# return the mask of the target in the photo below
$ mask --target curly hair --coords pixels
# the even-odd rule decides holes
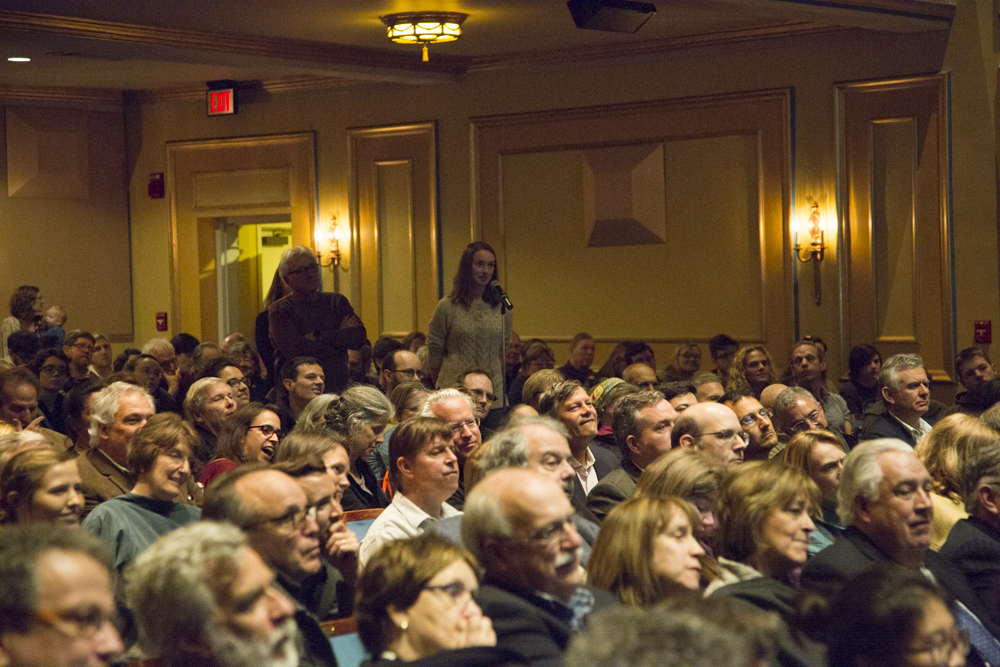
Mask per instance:
[[[40,292],[39,288],[34,286],[22,285],[15,290],[10,298],[9,307],[11,315],[20,320],[33,320],[35,315],[34,303]]]
[[[749,345],[738,350],[730,367],[728,384],[726,388],[727,392],[734,392],[740,395],[751,395],[759,398],[759,392],[754,389],[747,378],[745,364],[747,356],[753,352],[760,352],[765,355],[770,367],[770,376],[765,386],[776,382],[773,361],[769,351],[762,345]]]

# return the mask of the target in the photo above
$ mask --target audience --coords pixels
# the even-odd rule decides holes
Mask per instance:
[[[594,361],[596,347],[594,338],[588,333],[583,332],[575,335],[570,343],[570,359],[558,369],[562,376],[568,380],[575,380],[588,389],[596,383],[597,376],[591,367]]]
[[[35,333],[35,321],[43,313],[44,301],[38,287],[22,285],[13,292],[9,302],[10,317],[5,318],[0,325],[0,355],[5,360],[11,361],[8,350],[8,338],[12,333],[20,331]]]
[[[709,349],[714,366],[711,372],[719,377],[724,387],[728,385],[730,368],[732,364],[736,354],[740,347],[738,341],[725,334],[718,334],[708,341]]]
[[[509,405],[515,405],[526,402],[523,390],[527,380],[540,370],[555,370],[555,357],[553,351],[543,342],[531,343],[526,347],[523,354],[518,376],[513,381],[508,391]]]
[[[714,402],[697,403],[689,408],[677,418],[671,433],[671,442],[674,447],[693,447],[703,452],[721,465],[731,470],[743,462],[745,449],[749,440],[732,409]]]
[[[624,382],[643,390],[651,390],[655,388],[657,381],[656,373],[654,369],[642,363],[637,363],[629,366],[624,369],[621,376]]]
[[[38,335],[32,332],[22,331],[17,331],[10,334],[7,340],[7,348],[11,362],[16,366],[26,366],[34,359],[42,347],[42,343]]]
[[[267,395],[273,386],[273,369],[266,376],[262,376],[262,361],[255,347],[250,342],[236,342],[229,349],[228,356],[235,360],[249,387],[249,401],[264,403]]]
[[[664,369],[663,378],[664,382],[683,381],[690,381],[701,367],[701,349],[695,341],[688,341],[678,346],[673,353],[671,363]]]
[[[773,413],[752,396],[742,396],[730,394],[726,394],[721,401],[734,412],[747,438],[747,447],[744,453],[744,460],[767,460],[771,451],[779,442],[778,435],[771,419]]]
[[[177,357],[174,347],[166,338],[158,337],[149,340],[142,348],[142,354],[152,356],[160,367],[164,384],[164,389],[174,400],[179,396],[183,403],[183,398],[193,379],[185,383],[185,392],[180,394],[181,384],[181,375],[176,361]],[[152,395],[153,392],[147,389]]]
[[[832,544],[835,537],[843,533],[844,527],[837,513],[838,495],[843,468],[843,463],[847,454],[844,444],[831,432],[823,430],[809,430],[797,434],[790,439],[781,459],[787,464],[804,471],[819,488],[821,499],[820,506],[822,518],[817,514],[813,518],[816,527],[809,535],[809,555],[814,555]]]
[[[394,409],[394,416],[384,433],[384,440],[372,452],[369,457],[368,462],[376,479],[387,479],[387,474],[389,467],[389,446],[392,434],[398,425],[416,416],[421,404],[428,394],[427,390],[423,383],[418,381],[400,383],[395,387],[389,395],[389,399]]]
[[[102,380],[106,380],[114,371],[113,366],[112,345],[109,339],[105,336],[99,333],[94,332],[95,342],[94,353],[91,360],[91,372],[99,376]],[[58,343],[60,350],[63,345],[65,337],[63,336]]]
[[[323,369],[318,360],[312,357],[296,357],[287,361],[280,369],[281,391],[278,400],[278,404],[281,409],[279,413],[282,419],[283,430],[290,431],[294,428],[299,417],[308,404],[316,398],[324,394],[325,388],[325,377]]]
[[[791,350],[789,367],[791,371],[793,385],[807,389],[818,401],[822,407],[828,423],[834,430],[848,434],[851,433],[850,419],[851,413],[846,401],[838,394],[831,392],[828,387],[826,372],[825,347],[813,340],[804,340],[796,343]]]
[[[76,460],[67,453],[59,453],[48,447],[27,449],[14,455],[3,466],[0,475],[0,523],[52,522],[72,526],[80,526],[84,502],[84,491]]]
[[[67,393],[64,403],[65,419],[67,426],[67,434],[72,443],[72,447],[66,451],[75,456],[85,453],[90,447],[90,415],[95,396],[99,392],[104,388],[103,384],[90,382],[79,385]]]
[[[428,395],[420,407],[418,415],[422,417],[433,417],[446,423],[450,427],[452,445],[457,459],[459,476],[457,490],[446,501],[457,510],[462,510],[465,498],[464,479],[464,470],[467,459],[482,443],[482,437],[479,427],[479,421],[474,415],[474,404],[470,396],[455,389],[442,389]]]
[[[345,510],[386,508],[390,501],[382,489],[381,480],[375,477],[368,464],[369,455],[384,440],[383,433],[394,413],[393,406],[380,390],[368,385],[354,385],[346,390],[340,397],[330,402],[326,412],[325,427],[341,438],[348,453],[350,462],[348,479],[350,486],[345,491],[341,502]]]
[[[192,363],[190,372],[194,378],[198,378],[202,377],[205,366],[213,359],[223,356],[225,356],[220,346],[212,342],[205,342],[197,344],[192,353]]]
[[[31,371],[38,377],[41,390],[38,395],[38,408],[45,417],[49,428],[65,435],[69,434],[66,419],[64,385],[69,372],[69,358],[58,348],[48,348],[39,352],[28,366]]]
[[[522,404],[529,406],[537,412],[540,398],[546,391],[554,385],[566,380],[558,370],[550,369],[543,369],[532,374],[524,383],[522,393]]]
[[[651,464],[640,477],[634,496],[643,496],[662,499],[673,497],[682,498],[697,509],[700,518],[703,543],[708,552],[712,552],[710,542],[714,537],[717,527],[717,505],[720,484],[725,475],[725,470],[721,465],[695,448],[675,448]]]
[[[770,354],[763,345],[749,345],[738,350],[730,367],[728,384],[725,390],[741,395],[751,395],[757,398],[761,398],[761,393],[765,387],[776,382],[776,378]],[[766,401],[762,401],[766,406]]]
[[[334,482],[335,489],[334,494],[338,503],[342,503],[343,494],[350,486],[348,470],[350,465],[348,452],[342,438],[325,429],[309,433],[293,433],[283,439],[272,460],[275,465],[287,462],[310,461],[315,457],[319,459]]]
[[[848,357],[849,373],[849,379],[841,384],[839,393],[846,402],[855,422],[863,421],[865,412],[871,405],[879,400],[878,381],[882,363],[882,357],[876,348],[870,345],[861,345],[853,347]]]
[[[199,477],[206,464],[215,458],[218,437],[222,430],[224,424],[237,408],[231,387],[224,381],[216,377],[206,377],[196,381],[191,387],[184,401],[184,411],[188,420],[193,426],[199,437],[199,441],[194,448],[195,472]]]
[[[142,354],[127,362],[124,370],[130,374],[136,383],[147,391],[154,400],[155,409],[157,413],[170,412],[179,412],[175,400],[161,385],[164,376],[160,365],[152,355]]]
[[[204,366],[202,377],[218,377],[227,383],[232,391],[237,408],[247,405],[250,401],[250,385],[239,365],[235,358],[228,356],[224,356],[212,360]]]
[[[230,418],[224,422],[215,449],[215,458],[205,466],[198,480],[201,485],[207,487],[214,478],[245,463],[270,462],[283,434],[279,418],[275,412],[258,403],[250,403],[235,410]]]
[[[696,393],[695,387],[689,382],[685,381],[660,384],[658,388],[679,415],[690,406],[699,402]]]
[[[725,390],[720,378],[713,373],[701,373],[694,376],[689,380],[694,390],[698,402],[721,402],[725,394]]]
[[[912,447],[931,431],[931,425],[922,418],[930,406],[930,382],[922,358],[915,354],[898,354],[888,358],[882,366],[879,377],[880,400],[884,409],[881,413],[867,415],[858,440],[868,440],[882,438],[895,438],[907,443]]]
[[[297,418],[292,433],[312,433],[326,429],[326,412],[331,402],[339,398],[335,393],[318,395],[308,402]],[[282,411],[280,406],[272,406],[273,411],[280,416]]]
[[[415,353],[404,348],[387,353],[383,359],[381,371],[379,375],[379,384],[382,390],[388,397],[395,387],[405,382],[422,381],[423,377],[420,360]]]
[[[66,389],[68,390],[88,379],[95,381],[100,381],[100,377],[89,369],[95,346],[95,338],[90,332],[76,330],[69,332],[66,336],[63,352],[69,359],[69,376],[66,381]]]

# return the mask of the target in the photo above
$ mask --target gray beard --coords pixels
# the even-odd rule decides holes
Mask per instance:
[[[268,640],[240,638],[225,628],[212,627],[207,630],[207,638],[215,665],[219,667],[297,667],[300,662],[295,640],[298,629],[294,619],[290,618],[279,626]]]

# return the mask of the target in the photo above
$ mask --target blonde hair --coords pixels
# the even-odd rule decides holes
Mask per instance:
[[[559,370],[551,369],[542,369],[532,374],[525,382],[522,389],[522,403],[526,404],[538,411],[539,407],[539,400],[546,391],[553,386],[566,380]]]
[[[630,606],[646,606],[654,604],[666,598],[672,590],[670,583],[654,572],[652,568],[654,539],[664,531],[678,512],[686,514],[693,532],[697,534],[701,527],[699,515],[691,505],[677,497],[653,498],[639,496],[627,499],[615,506],[603,520],[588,563],[588,584],[608,591],[617,596],[622,604]]]
[[[635,491],[635,495],[661,499],[675,496],[689,501],[695,498],[702,499],[713,499],[724,476],[723,468],[710,460],[696,448],[675,448],[658,458],[643,471]]]
[[[53,466],[74,459],[70,454],[56,451],[50,447],[25,450],[13,456],[3,468],[0,478],[0,488],[3,492],[0,496],[0,523],[17,523],[19,508],[31,505],[35,493],[41,486],[46,475]]]
[[[955,498],[962,498],[962,472],[971,453],[983,447],[1000,442],[1000,436],[978,418],[963,414],[955,414],[944,418],[936,423],[928,435],[916,445],[914,452],[924,464],[934,481],[935,490],[939,495]]]
[[[780,462],[760,461],[743,464],[723,482],[717,510],[719,526],[717,531],[718,555],[736,561],[745,563],[755,555],[762,544],[762,527],[771,511],[785,506],[805,494],[811,512],[817,511],[821,502],[821,494],[817,486],[805,471]]]
[[[796,434],[788,442],[781,455],[781,460],[788,465],[802,470],[809,474],[809,461],[813,451],[818,444],[830,444],[838,447],[846,453],[847,451],[843,443],[832,433],[826,430],[808,430]]]

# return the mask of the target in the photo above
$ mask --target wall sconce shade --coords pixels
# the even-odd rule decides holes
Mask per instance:
[[[819,210],[818,203],[813,203],[811,213],[808,220],[808,226],[809,242],[807,246],[800,245],[797,230],[795,234],[794,247],[798,260],[802,262],[812,261],[814,278],[814,298],[816,306],[821,305],[821,263],[824,258],[826,246],[825,241],[825,235]]]
[[[323,267],[332,267],[331,270],[335,272],[338,267],[345,272],[349,270],[347,266],[342,266],[342,254],[339,247],[340,231],[336,215],[334,215],[328,228],[317,227],[315,233],[316,249],[317,262]],[[330,257],[329,261],[325,263],[321,260],[324,250],[329,253]]]
[[[428,61],[427,45],[448,42],[457,40],[462,34],[461,25],[468,15],[456,12],[406,12],[384,15],[378,18],[387,26],[387,36],[394,42],[405,44],[418,44],[423,46],[423,61]]]

